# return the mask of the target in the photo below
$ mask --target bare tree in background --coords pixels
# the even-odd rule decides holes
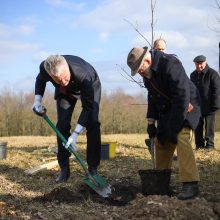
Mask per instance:
[[[217,32],[215,33],[219,36],[217,37],[220,37],[220,29],[219,25],[217,25],[217,26],[213,28],[212,26],[211,29],[215,32]],[[215,0],[216,5],[217,9],[219,9],[220,11],[220,0]],[[218,16],[216,17],[217,23],[218,24],[220,23],[220,16]]]
[[[220,0],[215,0],[216,4],[218,9],[220,9]],[[220,22],[220,17],[217,17],[217,20],[219,24]],[[218,31],[219,33],[219,30]]]
[[[220,9],[220,4],[219,0],[216,0],[217,7]]]
[[[151,49],[153,48],[154,38],[154,29],[156,22],[154,16],[154,14],[156,6],[157,0],[151,0],[151,20],[150,24],[151,28],[151,38],[150,42],[140,31],[137,22],[135,26],[132,22],[128,21],[130,20],[124,19],[124,20],[131,25],[134,30],[145,40],[147,44]],[[120,72],[121,75],[127,80],[131,82],[133,82],[137,84],[142,88],[145,88],[143,82],[142,78],[139,77],[137,80],[132,77],[130,73],[129,73],[122,67],[118,64],[115,65],[120,68],[120,69],[123,73]]]

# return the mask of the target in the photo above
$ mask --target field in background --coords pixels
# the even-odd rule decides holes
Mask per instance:
[[[201,192],[200,196],[195,200],[186,202],[180,201],[173,197],[158,196],[145,198],[140,193],[128,204],[124,206],[111,205],[94,199],[93,195],[81,196],[84,189],[81,182],[84,178],[84,173],[79,165],[76,161],[71,162],[71,176],[68,182],[63,184],[54,184],[54,180],[58,173],[58,167],[48,170],[39,171],[36,175],[29,175],[25,174],[25,170],[55,159],[54,149],[56,148],[56,140],[55,136],[46,137],[40,136],[1,137],[0,141],[8,141],[8,152],[6,160],[0,160],[0,219],[75,219],[128,219],[124,216],[136,216],[136,219],[142,219],[141,217],[148,215],[152,219],[158,219],[159,216],[165,219],[177,219],[176,214],[183,212],[183,207],[186,207],[188,215],[182,214],[182,219],[186,219],[190,216],[194,216],[194,219],[201,219],[201,213],[208,219],[217,219],[220,215],[218,211],[220,207],[220,133],[216,133],[216,150],[212,151],[208,151],[200,150],[195,152],[196,157],[201,177],[201,182],[200,186]],[[102,160],[100,168],[100,174],[106,178],[111,183],[126,181],[140,189],[140,179],[138,173],[138,169],[151,169],[151,163],[150,155],[146,147],[144,142],[146,134],[131,134],[129,135],[117,134],[115,135],[102,135],[102,141],[117,141],[116,154],[116,158],[109,160]],[[68,190],[74,195],[75,201],[61,202],[55,198],[51,201],[38,200],[36,199],[49,194],[53,191],[60,188]],[[173,161],[173,167],[171,181],[171,185],[174,191],[178,191],[180,186],[178,179],[178,170],[177,161]],[[85,136],[79,136],[79,153],[85,160]],[[163,207],[164,211],[157,211]]]

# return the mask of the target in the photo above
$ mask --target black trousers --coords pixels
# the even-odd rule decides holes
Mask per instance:
[[[211,115],[202,116],[200,119],[199,123],[195,131],[195,139],[196,147],[199,148],[214,148],[214,142],[215,124],[215,114],[211,114]]]
[[[99,166],[100,162],[101,146],[101,141],[100,124],[98,120],[99,108],[98,104],[94,102],[93,111],[89,117],[88,124],[87,122],[86,129],[87,142],[86,157],[88,166],[92,167],[96,167]],[[62,96],[57,98],[57,116],[58,120],[56,126],[66,139],[68,139],[71,134],[70,129],[71,131],[71,120],[72,116],[77,100],[78,99],[71,99],[67,97]],[[57,159],[59,164],[60,168],[68,167],[69,165],[69,158],[71,154],[68,150],[65,149],[62,142],[59,137],[57,137],[58,149]]]

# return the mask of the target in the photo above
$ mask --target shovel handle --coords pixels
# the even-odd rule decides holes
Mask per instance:
[[[33,108],[33,112],[37,115],[42,117],[46,114],[47,110],[43,105],[43,111],[41,112],[37,111],[35,107]]]
[[[156,167],[156,156],[155,149],[154,138],[152,138],[150,139],[151,147],[151,154],[152,164],[152,168],[155,169]]]
[[[42,115],[42,116],[45,120],[51,127],[56,133],[63,143],[66,144],[67,142],[66,138],[65,138],[52,122],[46,114]],[[83,161],[75,151],[73,151],[71,147],[66,148],[73,154],[74,154],[75,157],[82,167],[88,176],[90,176],[90,173],[89,173],[85,164]]]

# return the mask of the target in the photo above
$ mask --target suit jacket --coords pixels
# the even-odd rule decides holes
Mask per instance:
[[[36,78],[35,87],[35,94],[44,95],[45,90],[47,82],[51,82],[55,88],[55,99],[62,95],[70,98],[75,99],[76,96],[80,96],[82,104],[82,110],[78,120],[78,123],[84,127],[88,120],[89,120],[89,116],[92,112],[95,106],[99,106],[101,95],[101,84],[97,73],[93,67],[87,62],[81,58],[76,56],[68,55],[63,55],[67,62],[69,66],[71,77],[69,84],[65,87],[62,87],[53,80],[46,71],[43,64],[44,60],[40,65],[40,71]]]

